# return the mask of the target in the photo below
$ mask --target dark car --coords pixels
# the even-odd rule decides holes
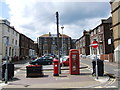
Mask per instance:
[[[35,65],[51,65],[52,64],[52,60],[50,60],[44,57],[43,57],[30,61],[30,64]]]
[[[43,56],[53,57],[51,58],[55,58],[58,57],[54,54],[46,54]]]
[[[41,58],[53,61],[54,58],[50,56],[42,56],[44,57],[39,57]]]

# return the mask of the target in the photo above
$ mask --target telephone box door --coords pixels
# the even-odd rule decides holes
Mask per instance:
[[[69,62],[70,72],[71,75],[75,75],[80,74],[79,65],[80,67],[79,56],[79,51],[76,49],[71,49],[69,53],[69,58],[70,58]]]

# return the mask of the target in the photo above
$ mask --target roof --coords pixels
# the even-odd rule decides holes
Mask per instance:
[[[49,34],[44,34],[39,37],[49,37]]]
[[[2,24],[7,25],[7,26],[15,31],[20,34],[21,33],[17,31],[14,27],[15,26],[10,26],[10,22],[8,20],[4,19],[0,19],[0,24]]]
[[[57,37],[57,34],[44,34],[40,36],[38,37]],[[65,34],[60,34],[59,38],[60,37],[68,38],[69,36]]]
[[[70,37],[68,35],[64,34],[60,34],[60,37]]]

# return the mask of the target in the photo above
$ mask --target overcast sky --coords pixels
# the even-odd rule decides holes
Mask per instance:
[[[31,39],[36,40],[38,36],[51,32],[51,33],[56,34],[57,32],[56,27],[56,16],[55,14],[57,10],[59,13],[59,23],[60,23],[59,27],[59,31],[60,33],[62,32],[61,28],[62,24],[64,26],[63,33],[73,38],[73,39],[77,39],[82,36],[82,31],[84,30],[88,30],[94,28],[101,23],[101,19],[105,19],[111,16],[111,7],[109,1],[110,0],[106,0],[106,2],[100,2],[102,1],[96,2],[93,1],[95,0],[87,0],[83,2],[82,0],[81,1],[77,0],[73,0],[76,1],[75,2],[68,0],[69,1],[63,0],[61,2],[59,1],[51,0],[51,2],[46,0],[4,0],[2,1],[0,1],[0,8],[3,10],[0,10],[0,17],[8,19],[11,23],[11,25],[15,27],[17,31],[26,35],[31,38]],[[42,2],[43,1],[45,2]]]

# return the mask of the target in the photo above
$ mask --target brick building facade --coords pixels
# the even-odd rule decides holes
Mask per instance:
[[[90,46],[89,48],[90,42],[90,35],[89,31],[85,31],[84,29],[83,36],[81,37],[77,40],[76,41],[76,49],[78,49],[80,53],[81,54],[86,55],[90,55]]]
[[[109,55],[109,54],[113,56],[114,51],[114,46],[112,42],[113,42],[113,35],[111,27],[112,25],[112,18],[110,17],[107,19],[103,19],[101,20],[101,24],[97,26],[97,27],[90,31],[90,42],[91,44],[94,40],[98,41],[97,55],[100,55],[100,59],[105,60],[106,59],[110,61],[113,61],[113,57],[111,59]],[[96,54],[95,53],[95,51],[93,47],[90,47],[90,55]],[[104,58],[107,57],[109,58]]]
[[[98,43],[97,54],[101,60],[110,60],[108,61],[113,62],[114,58],[113,54],[114,52],[114,46],[112,42],[113,42],[113,32],[111,28],[112,26],[112,17],[107,18],[109,19],[103,19],[101,20],[101,24],[96,27],[93,29],[89,31],[85,31],[83,32],[83,36],[76,40],[76,49],[78,49],[80,53],[80,54],[85,55],[95,55],[96,53],[95,49],[91,46],[92,43],[95,39]]]
[[[57,36],[58,35],[54,34],[48,33],[50,34],[45,34],[39,37],[38,38],[38,42],[39,52],[39,56],[41,56],[45,54],[51,54],[49,53],[54,54],[58,54],[58,53],[57,49],[58,51],[57,46]],[[72,46],[71,47],[72,44],[71,37],[68,36],[64,34],[60,34],[59,39],[60,54],[61,56],[62,54],[62,38],[63,40],[63,51],[64,55],[68,55],[69,54],[69,50],[70,50]]]
[[[115,62],[119,62],[120,64],[120,0],[111,0],[110,4],[111,2],[111,6],[112,20],[112,27],[114,39],[114,44],[115,48],[114,52],[115,58]]]
[[[34,55],[35,50],[34,49],[34,41],[28,37],[23,34],[20,34],[20,41],[19,39],[20,43],[19,42],[20,50],[20,59],[23,59],[28,58]]]

